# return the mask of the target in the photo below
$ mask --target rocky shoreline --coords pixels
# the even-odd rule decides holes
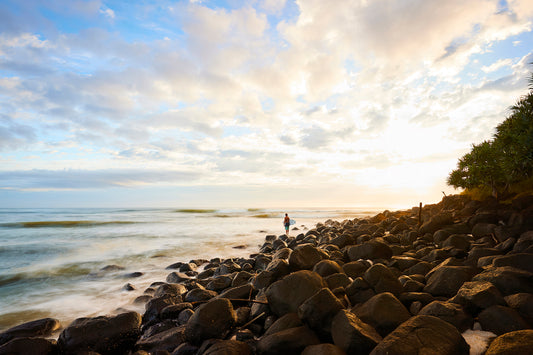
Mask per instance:
[[[385,211],[370,218],[358,218],[341,222],[327,221],[304,233],[289,237],[268,235],[259,252],[247,258],[231,259],[194,260],[172,264],[165,282],[154,283],[136,302],[145,303],[145,313],[125,312],[116,316],[81,318],[64,327],[56,319],[48,318],[22,324],[0,334],[0,354],[211,354],[293,354],[316,355],[357,354],[533,354],[533,196],[522,196],[505,204],[492,200],[474,201],[464,196],[445,196],[440,203],[403,211]],[[51,335],[60,331],[58,339],[50,339]]]

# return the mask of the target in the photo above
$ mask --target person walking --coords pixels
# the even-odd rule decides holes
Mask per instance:
[[[290,219],[287,213],[286,212],[283,223],[285,228],[285,233],[288,237],[289,233],[290,221]]]

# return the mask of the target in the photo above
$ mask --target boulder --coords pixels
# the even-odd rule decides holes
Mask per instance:
[[[368,262],[361,260],[357,261],[355,261],[347,263],[346,263],[342,266],[343,272],[350,277],[355,278],[363,275],[366,270],[371,266]]]
[[[335,273],[337,274],[332,274],[324,278],[329,288],[332,290],[340,287],[343,288],[347,287],[352,281],[346,274],[342,273]]]
[[[256,289],[262,289],[267,287],[277,280],[277,279],[273,273],[274,272],[263,270],[254,276],[251,281],[252,286]]]
[[[368,269],[365,273],[363,277],[370,285],[376,293],[386,292],[390,292],[398,296],[403,291],[403,287],[398,279],[392,272],[389,268],[382,264],[375,264]]]
[[[435,270],[428,279],[424,292],[428,292],[435,296],[440,296],[451,297],[455,295],[460,288],[465,282],[470,281],[475,274],[475,270],[471,267],[459,266],[442,266]]]
[[[292,328],[304,326],[297,313],[287,313],[276,320],[266,331],[264,335],[268,335]]]
[[[321,344],[307,346],[301,354],[302,355],[346,355],[345,351],[343,350],[339,347],[333,344],[325,343]]]
[[[187,302],[167,306],[161,310],[159,318],[162,320],[178,318],[180,313],[184,310],[187,309],[191,309],[193,308],[192,304]]]
[[[333,319],[331,327],[331,333],[334,343],[348,354],[368,354],[382,339],[376,330],[370,325],[364,322],[352,313],[346,310],[340,310]]]
[[[273,261],[269,263],[266,269],[267,272],[270,272],[273,280],[278,280],[278,279],[287,275],[290,273],[290,267],[288,262],[284,259],[274,259]]]
[[[331,324],[333,317],[344,307],[341,303],[328,288],[323,288],[312,296],[302,303],[298,309],[298,317],[311,328],[319,337],[325,341],[330,340]]]
[[[527,293],[519,293],[514,295],[506,296],[505,300],[508,306],[516,310],[522,317],[525,320],[533,327],[533,294]]]
[[[494,258],[492,262],[492,266],[499,267],[508,266],[527,271],[533,273],[533,256],[530,254],[520,253],[512,254],[498,257]]]
[[[252,348],[247,343],[235,340],[227,340],[213,339],[212,341],[204,343],[197,353],[203,355],[252,355]]]
[[[254,275],[251,273],[247,271],[241,271],[234,275],[231,286],[234,287],[241,286],[248,283],[252,278]]]
[[[257,354],[262,355],[297,354],[299,354],[307,347],[311,345],[316,345],[320,343],[320,341],[313,331],[305,325],[300,327],[290,328],[285,330],[261,337],[257,343]]]
[[[0,345],[0,354],[21,354],[25,355],[36,354],[34,355],[56,354],[58,351],[56,341],[54,340],[47,339],[35,337],[16,337],[2,345]]]
[[[438,230],[448,225],[452,225],[454,221],[452,213],[448,212],[444,212],[434,216],[428,221],[422,224],[418,232],[422,235],[428,233],[432,234]]]
[[[433,264],[430,263],[425,261],[422,261],[405,270],[404,273],[406,275],[410,275],[417,274],[426,275],[429,271],[433,269]]]
[[[510,332],[499,336],[491,343],[485,355],[522,355],[531,354],[531,349],[533,349],[533,330],[529,329],[527,330],[522,330]]]
[[[160,319],[160,314],[163,309],[170,305],[174,305],[182,302],[181,296],[164,295],[159,297],[155,297],[149,300],[145,305],[145,312],[143,316],[143,325],[151,325],[158,322]]]
[[[351,261],[356,261],[360,259],[390,259],[393,255],[391,248],[386,244],[382,242],[375,240],[371,240],[359,245],[352,246],[347,248],[347,254]]]
[[[504,266],[502,267],[490,268],[473,277],[472,281],[486,281],[490,282],[496,286],[504,296],[522,292],[529,293],[533,293],[533,273],[524,270],[518,269],[508,266]]]
[[[135,312],[126,312],[113,317],[102,316],[93,318],[78,318],[62,331],[58,339],[58,345],[63,353],[79,353],[85,351],[89,352],[91,351],[103,354],[118,354],[125,353],[131,350],[136,342],[140,335],[141,315]]]
[[[424,307],[419,311],[418,315],[424,315],[433,316],[441,319],[451,324],[457,328],[461,333],[472,327],[474,320],[470,315],[466,313],[459,304],[454,303],[435,300]]]
[[[357,236],[349,234],[343,234],[339,236],[332,239],[329,243],[330,243],[337,246],[341,249],[349,245],[353,245],[356,244]]]
[[[184,273],[180,272],[173,272],[168,275],[167,274],[166,281],[168,283],[177,283],[184,282],[192,279],[191,278],[191,277]]]
[[[399,325],[411,317],[411,315],[404,305],[390,292],[386,292],[375,295],[363,304],[356,305],[352,310],[353,313],[364,322],[374,327],[381,336],[385,336],[395,329]]]
[[[352,304],[356,304],[365,302],[377,293],[371,288],[370,284],[361,277],[358,277],[349,285],[344,289],[351,303]]]
[[[59,320],[51,318],[46,318],[37,320],[24,323],[14,327],[8,329],[0,334],[0,345],[6,343],[11,340],[15,338],[47,337],[51,335],[54,332],[60,329],[61,325]]]
[[[467,235],[463,234],[452,234],[443,242],[442,246],[445,248],[449,247],[463,250],[467,251],[470,249],[471,243],[471,239],[472,238]]]
[[[230,287],[233,280],[231,276],[227,275],[220,275],[215,277],[206,285],[206,289],[209,290],[219,292],[226,289],[226,288]]]
[[[473,281],[469,282],[465,282],[458,291],[455,297],[453,297],[450,301],[461,305],[469,312],[475,315],[480,311],[494,305],[505,305],[505,300],[500,292],[492,283],[485,281]]]
[[[245,285],[234,287],[229,288],[224,291],[217,296],[216,297],[216,298],[239,299],[251,299],[252,297],[255,292],[255,290],[251,284],[245,284]]]
[[[231,303],[228,299],[221,298],[217,299],[214,299],[205,304],[201,305],[195,312],[186,324],[185,334],[187,341],[193,344],[201,344],[204,340],[212,338],[222,338],[229,332],[236,322],[236,314]]]
[[[155,334],[149,337],[142,337],[135,345],[135,350],[143,350],[148,352],[153,353],[157,351],[165,351],[172,352],[176,348],[182,343],[185,342],[185,326],[181,326],[177,327],[174,327],[161,332]]]
[[[289,263],[290,267],[294,270],[307,270],[311,269],[319,262],[323,259],[328,257],[326,253],[322,251],[310,244],[303,244],[296,247],[291,254],[289,258]]]
[[[183,285],[179,284],[171,284],[165,283],[159,286],[158,286],[154,293],[153,297],[159,297],[167,295],[176,296],[184,294],[187,292],[187,288]]]
[[[300,305],[317,292],[327,286],[321,276],[315,273],[307,270],[302,270],[289,274],[280,280],[275,282],[267,288],[266,295],[270,308],[276,315],[280,316],[291,312],[296,313]]]
[[[370,354],[373,355],[392,355],[415,354],[450,355],[469,355],[469,346],[456,328],[450,324],[436,317],[420,315],[411,318],[402,324],[379,343]]]
[[[476,240],[477,239],[489,235],[494,234],[495,229],[498,225],[490,223],[485,223],[481,222],[474,225],[472,229],[472,234]]]
[[[198,289],[193,289],[188,292],[187,293],[184,298],[185,303],[186,302],[192,302],[205,301],[209,300],[218,295],[219,294],[215,291],[209,290],[197,288]]]
[[[522,233],[513,247],[513,252],[518,253],[523,253],[528,251],[533,244],[533,230],[532,230]],[[528,252],[531,253],[531,251]]]
[[[340,273],[342,272],[342,269],[337,262],[330,260],[322,260],[316,264],[313,268],[313,271],[317,273],[321,276],[323,277],[331,275],[331,274]]]
[[[529,326],[516,310],[508,307],[498,305],[494,305],[481,312],[478,317],[480,323],[483,329],[490,331],[498,335],[518,330],[527,329],[529,328]]]
[[[390,262],[389,266],[398,268],[401,271],[403,271],[411,267],[412,267],[420,262],[420,260],[412,257],[406,256],[393,256],[391,259],[391,264]]]

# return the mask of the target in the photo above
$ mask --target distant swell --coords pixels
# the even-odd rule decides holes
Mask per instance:
[[[174,211],[174,212],[181,213],[213,213],[217,211],[218,210],[210,209],[179,209]]]
[[[104,221],[106,222],[98,221],[36,221],[32,222],[27,222],[9,223],[1,224],[0,227],[15,228],[41,228],[60,227],[64,228],[73,227],[86,227],[108,225],[133,224],[138,222],[124,221]]]

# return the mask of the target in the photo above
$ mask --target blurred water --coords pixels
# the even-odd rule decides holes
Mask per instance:
[[[302,209],[285,211],[268,209],[175,210],[171,209],[0,209],[0,331],[27,321],[48,316],[58,318],[64,326],[75,318],[109,314],[120,308],[143,312],[131,302],[138,296],[154,281],[164,281],[170,271],[164,269],[172,263],[197,259],[244,257],[256,252],[267,234],[284,234],[282,219],[285,212],[296,221],[296,227],[302,230],[313,228],[318,223],[330,219],[338,220],[373,215],[379,212],[357,209]],[[112,271],[103,271],[104,266],[117,265],[124,269]],[[134,284],[136,291],[122,291],[123,286],[127,283]],[[142,272],[142,276],[133,278],[127,276],[133,272]],[[234,246],[246,246],[235,250]]]

